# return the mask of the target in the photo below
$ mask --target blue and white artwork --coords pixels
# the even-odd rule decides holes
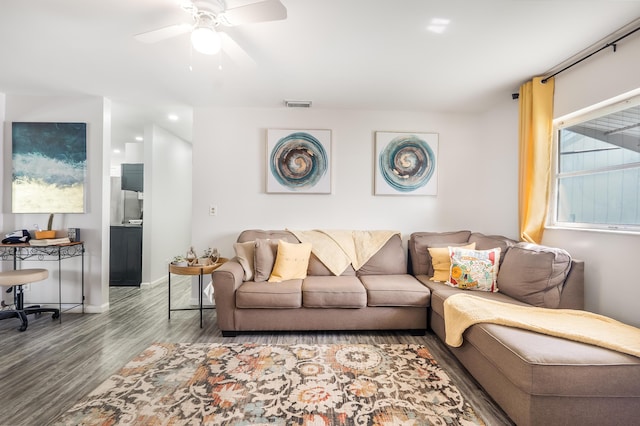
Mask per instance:
[[[12,122],[12,213],[84,213],[84,203],[87,151],[87,123],[20,122]]]
[[[331,130],[299,130],[269,129],[267,133],[267,193],[314,193],[318,194],[331,192]]]
[[[376,158],[375,195],[437,195],[437,169],[438,133],[408,133],[376,132]]]

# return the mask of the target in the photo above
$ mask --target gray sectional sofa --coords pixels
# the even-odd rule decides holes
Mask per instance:
[[[563,250],[521,243],[502,236],[489,236],[469,231],[448,232],[415,232],[408,239],[408,257],[400,236],[395,235],[358,271],[348,267],[340,276],[333,275],[312,253],[305,278],[273,283],[262,282],[269,273],[254,266],[263,276],[256,280],[255,275],[248,280],[239,258],[234,258],[212,273],[218,324],[224,335],[233,335],[241,331],[296,330],[407,330],[420,335],[428,327],[441,339],[446,342],[444,304],[451,295],[462,292],[515,305],[576,309],[584,309],[584,263],[572,258]],[[481,323],[470,326],[464,333],[462,346],[448,349],[517,425],[633,425],[640,419],[640,358],[595,346],[496,324]],[[461,290],[433,280],[434,268],[429,249],[471,244],[479,251],[500,247],[501,254],[497,282],[499,292]],[[238,243],[280,239],[293,243],[300,241],[289,231],[247,230],[238,235]],[[275,248],[263,252],[261,256],[276,257]]]

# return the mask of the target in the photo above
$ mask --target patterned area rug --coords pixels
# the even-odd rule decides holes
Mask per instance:
[[[151,346],[57,420],[57,424],[76,425],[107,425],[122,424],[149,425],[258,425],[263,424],[334,425],[484,425],[425,347],[418,345],[385,344],[379,345],[301,345],[211,344],[157,344]]]

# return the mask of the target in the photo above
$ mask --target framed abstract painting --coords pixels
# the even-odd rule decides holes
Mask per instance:
[[[325,194],[331,193],[331,130],[303,130],[267,129],[267,168],[266,193],[302,193]]]
[[[437,195],[437,179],[438,133],[410,133],[388,132],[376,132],[375,195]]]
[[[87,156],[87,123],[24,122],[12,122],[12,213],[83,213],[85,209],[85,183]]]

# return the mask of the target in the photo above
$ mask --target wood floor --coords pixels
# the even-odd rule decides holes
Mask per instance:
[[[488,425],[507,425],[512,424],[506,416],[466,373],[434,334],[418,337],[399,332],[353,333],[316,332],[310,333],[272,333],[246,334],[231,338],[223,338],[216,324],[215,310],[205,311],[204,327],[200,330],[198,311],[173,311],[171,320],[167,320],[167,297],[166,284],[149,289],[110,287],[110,311],[102,314],[63,314],[61,324],[51,320],[51,315],[29,316],[29,328],[24,332],[18,332],[19,320],[10,318],[0,322],[0,426],[47,425],[154,342],[247,342],[281,344],[300,343],[320,344],[341,343],[413,343],[427,346],[442,368],[446,370],[466,398]],[[189,282],[184,280],[172,280],[172,307],[188,305]]]

